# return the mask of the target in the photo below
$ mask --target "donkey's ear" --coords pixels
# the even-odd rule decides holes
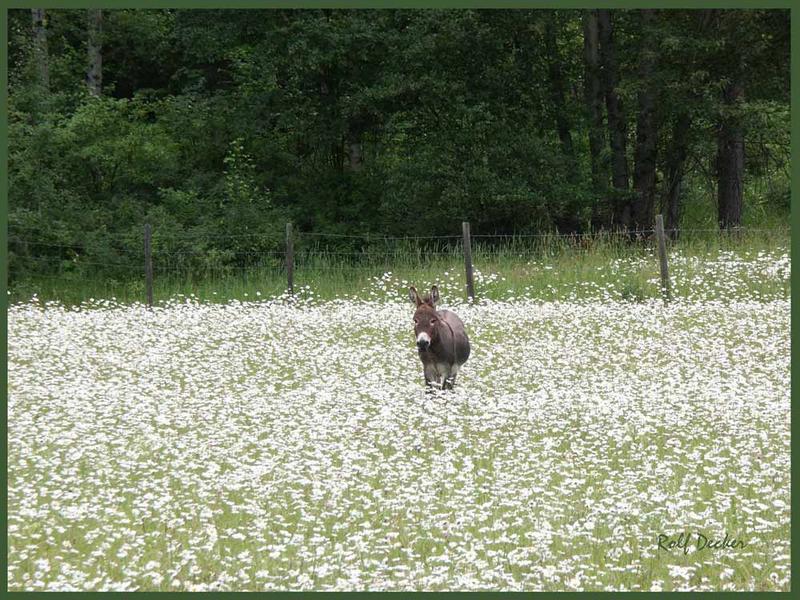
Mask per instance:
[[[440,298],[438,287],[434,284],[431,288],[430,293],[431,302],[433,303],[434,307],[438,304],[439,304]]]
[[[419,306],[422,302],[415,287],[411,286],[409,289],[409,297],[412,303],[413,303],[417,306]]]

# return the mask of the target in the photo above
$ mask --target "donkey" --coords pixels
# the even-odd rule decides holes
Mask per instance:
[[[409,297],[416,306],[413,322],[418,352],[423,365],[425,383],[430,389],[434,382],[443,389],[452,389],[459,369],[467,360],[470,354],[470,346],[463,322],[455,313],[447,310],[436,311],[436,306],[440,299],[438,288],[434,285],[424,299],[420,297],[415,287],[409,287]]]

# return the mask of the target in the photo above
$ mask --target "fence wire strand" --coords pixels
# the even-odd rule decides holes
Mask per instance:
[[[622,229],[614,230],[610,229],[591,232],[580,232],[500,233],[471,234],[471,238],[493,238],[504,239],[527,238],[563,238],[590,237],[605,238],[614,236],[627,237],[655,233],[655,229],[636,229],[630,230]],[[373,233],[353,234],[294,231],[295,238],[316,238],[357,239],[372,242],[390,241],[441,240],[462,239],[461,235],[388,236]],[[257,238],[274,240],[274,235],[262,232],[231,234],[217,234],[202,232],[167,232],[161,234],[155,233],[154,238],[164,241],[182,241],[200,238],[217,239],[248,239]],[[789,228],[759,228],[739,227],[726,230],[717,228],[677,228],[665,229],[665,233],[716,233],[720,234],[758,232],[788,232]],[[61,244],[22,237],[10,237],[9,241],[45,246],[72,248],[85,246],[85,242],[75,242],[71,244]],[[114,234],[104,233],[93,238],[94,242],[104,239],[130,242],[139,239],[132,234]],[[11,224],[8,229],[41,233],[41,229],[29,229]]]

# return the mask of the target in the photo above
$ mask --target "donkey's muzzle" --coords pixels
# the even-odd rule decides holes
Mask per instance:
[[[430,341],[426,340],[418,340],[417,343],[418,350],[423,351],[427,351],[430,346]]]

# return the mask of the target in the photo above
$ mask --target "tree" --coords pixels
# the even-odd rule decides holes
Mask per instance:
[[[656,121],[656,52],[652,43],[654,35],[653,24],[655,17],[653,9],[640,11],[642,47],[639,60],[639,78],[638,107],[633,185],[636,192],[631,213],[633,227],[637,229],[648,229],[653,226],[656,188],[656,160],[658,127]]]
[[[38,8],[31,8],[31,14],[33,26],[34,48],[34,58],[36,65],[36,70],[38,77],[38,83],[44,91],[48,91],[50,86],[49,79],[49,62],[47,32],[47,15],[45,9]]]
[[[717,157],[716,162],[718,186],[718,219],[721,228],[740,227],[743,203],[743,181],[745,154],[744,145],[744,131],[736,110],[737,104],[742,101],[743,91],[741,83],[735,80],[727,84],[722,90],[723,110],[720,120],[717,141]]]
[[[688,148],[689,136],[691,125],[691,118],[687,109],[678,112],[673,124],[667,154],[665,168],[665,184],[662,203],[665,208],[667,228],[672,238],[677,239],[681,222],[682,210],[682,202],[681,198]]]
[[[775,102],[788,102],[787,90],[784,86],[788,73],[788,58],[787,53],[789,34],[785,11],[771,10],[728,11],[723,10],[704,10],[699,13],[699,31],[706,44],[703,48],[702,63],[705,67],[707,87],[715,92],[706,96],[700,114],[711,123],[716,137],[716,157],[712,161],[717,190],[717,220],[722,230],[740,226],[743,219],[749,160],[745,146],[767,126],[772,114],[779,115],[783,112],[776,109]]]
[[[618,93],[619,78],[614,37],[613,23],[610,10],[598,10],[600,50],[603,78],[602,78],[608,118],[608,125],[611,156],[612,184],[617,193],[612,201],[614,205],[614,222],[627,227],[631,221],[631,208],[628,194],[629,184],[627,153],[627,123],[621,98]]]
[[[584,76],[584,97],[589,121],[588,128],[589,149],[593,191],[597,194],[603,194],[607,187],[607,178],[603,158],[603,149],[605,145],[603,110],[603,92],[599,48],[599,24],[597,10],[589,10],[584,13],[583,20],[584,58],[585,67]]]
[[[102,9],[90,9],[88,12],[88,40],[87,44],[88,54],[88,64],[86,80],[89,92],[92,96],[99,97],[102,92],[102,36],[103,14]]]
[[[554,10],[546,18],[544,32],[545,50],[549,60],[549,77],[551,89],[551,101],[554,108],[557,134],[561,143],[563,153],[570,165],[571,176],[573,180],[577,174],[574,169],[574,155],[571,131],[572,127],[567,114],[567,105],[565,95],[565,83],[561,57],[557,37],[556,29],[558,25],[558,15]]]

